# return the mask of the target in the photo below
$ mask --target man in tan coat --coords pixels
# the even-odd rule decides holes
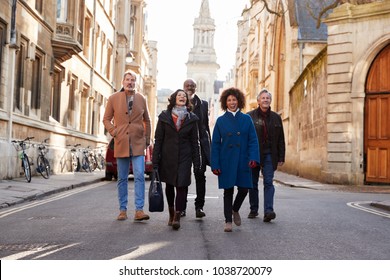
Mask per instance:
[[[117,184],[120,215],[116,218],[119,220],[127,220],[128,190],[128,179],[130,160],[133,165],[135,201],[135,213],[134,220],[139,221],[150,219],[143,211],[145,196],[145,181],[144,177],[145,159],[145,150],[150,144],[151,127],[148,109],[145,97],[141,94],[135,91],[136,79],[136,74],[131,71],[126,71],[123,76],[122,89],[109,97],[103,119],[103,124],[110,134],[114,139],[114,156],[117,160],[118,178]]]

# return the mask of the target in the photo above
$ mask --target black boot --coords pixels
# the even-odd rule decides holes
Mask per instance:
[[[172,225],[173,229],[178,230],[180,227],[180,219],[181,215],[180,211],[176,211],[174,215],[174,217]]]
[[[169,217],[168,226],[172,226],[173,221],[175,212],[174,209],[174,207],[169,207]]]

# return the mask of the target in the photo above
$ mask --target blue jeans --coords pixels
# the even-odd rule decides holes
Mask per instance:
[[[117,163],[118,179],[117,186],[118,190],[119,208],[121,210],[127,210],[128,198],[128,180],[130,161],[131,159],[133,169],[134,181],[134,192],[135,206],[135,210],[143,210],[144,205],[145,193],[145,182],[144,173],[145,163],[144,165],[145,157],[143,156],[130,156],[132,157],[117,158]]]
[[[264,198],[264,213],[274,212],[273,206],[275,189],[273,184],[274,172],[271,154],[265,154],[264,159],[262,172],[263,176],[263,182],[264,190],[263,188]],[[258,212],[259,205],[258,184],[259,179],[260,167],[255,167],[257,168],[252,169],[252,184],[253,188],[249,190],[249,196],[250,208],[251,212]]]

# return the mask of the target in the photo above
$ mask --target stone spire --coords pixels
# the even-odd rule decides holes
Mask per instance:
[[[214,83],[217,78],[217,71],[219,68],[217,61],[216,53],[214,47],[214,36],[216,27],[214,21],[210,15],[209,0],[202,0],[199,15],[194,21],[193,28],[194,32],[193,41],[193,46],[189,54],[188,60],[186,64],[187,68],[187,78],[193,78],[197,83],[197,93],[200,97],[209,101],[211,100],[214,94]]]
[[[206,18],[210,18],[210,13],[209,4],[208,0],[202,0],[201,6],[199,14],[199,17]]]

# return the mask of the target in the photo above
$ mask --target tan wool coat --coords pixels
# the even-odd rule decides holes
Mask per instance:
[[[150,117],[145,97],[139,93],[135,93],[133,103],[132,111],[130,116],[128,112],[128,106],[125,92],[117,92],[109,97],[106,107],[103,119],[103,123],[105,127],[110,134],[115,139],[114,144],[114,157],[128,157],[130,154],[130,144],[132,149],[132,155],[136,156],[145,155],[146,146],[150,144],[151,128]]]

